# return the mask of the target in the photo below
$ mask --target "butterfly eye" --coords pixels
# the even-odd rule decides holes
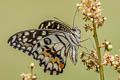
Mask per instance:
[[[76,31],[76,29],[71,29],[74,31]]]
[[[72,31],[76,31],[77,30],[75,26],[74,28],[73,26]]]
[[[51,40],[49,38],[45,38],[44,41],[45,44],[51,44]]]

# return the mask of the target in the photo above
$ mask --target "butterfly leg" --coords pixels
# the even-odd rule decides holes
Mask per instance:
[[[90,40],[91,43],[95,51],[96,49],[93,42],[91,38],[88,38],[79,42],[82,42]]]
[[[82,48],[84,48],[88,53],[89,51],[87,48],[87,47],[80,45],[78,45]]]

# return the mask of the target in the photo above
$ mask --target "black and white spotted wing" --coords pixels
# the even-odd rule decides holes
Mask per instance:
[[[30,30],[22,31],[15,34],[9,38],[8,43],[15,48],[18,48],[19,50],[23,50],[23,52],[27,51],[30,55],[31,50],[32,52],[32,47],[34,47],[37,42],[38,41],[42,38],[48,35],[49,34],[45,32],[47,31],[41,30],[32,29]]]
[[[53,20],[47,20],[45,21],[40,24],[38,29],[51,29],[60,30],[66,32],[71,33],[71,28],[67,25],[61,22],[60,22]]]
[[[19,32],[15,34],[9,38],[8,43],[15,48],[16,48],[23,51],[24,52],[31,56],[33,56],[33,58],[39,61],[40,67],[41,65],[44,69],[44,72],[46,72],[46,71],[50,73],[51,74],[57,74],[62,73],[64,68],[65,68],[66,63],[66,59],[69,51],[70,46],[68,41],[66,37],[67,36],[69,36],[69,34],[65,32],[56,30],[46,29],[31,29],[33,30],[28,30]]]

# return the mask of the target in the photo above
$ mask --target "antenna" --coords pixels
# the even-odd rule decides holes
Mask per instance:
[[[56,17],[54,17],[55,19],[63,23],[65,23],[63,21]]]
[[[76,9],[75,14],[73,18],[73,25],[74,27],[75,18],[78,11],[78,9]]]

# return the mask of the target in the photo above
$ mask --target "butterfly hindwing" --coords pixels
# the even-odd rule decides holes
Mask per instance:
[[[67,25],[61,22],[54,20],[47,20],[45,21],[40,24],[38,29],[50,29],[61,30],[62,31],[71,33],[71,28]]]
[[[68,53],[69,49],[68,49],[69,47],[68,42],[65,38],[64,34],[62,33],[56,33],[56,34],[48,36],[42,39],[46,40],[44,39],[49,40],[46,42],[50,42],[50,40],[54,42],[51,42],[51,44],[46,44],[45,42],[44,46],[39,47],[38,45],[42,44],[43,45],[40,40],[36,45],[35,50],[34,48],[34,52],[38,54],[39,53],[41,53],[38,57],[39,62],[40,66],[41,66],[43,67],[45,72],[47,71],[48,72],[51,74],[57,74],[62,73],[63,69],[64,69],[66,64],[66,60]],[[43,50],[40,52],[39,51],[39,50]],[[61,41],[62,39],[62,43]]]
[[[15,48],[16,48],[23,51],[23,52],[28,53],[28,55],[34,56],[33,57],[33,58],[39,61],[40,66],[42,66],[43,67],[45,72],[47,71],[51,73],[49,74],[57,74],[62,73],[63,69],[65,68],[66,60],[68,54],[69,48],[68,42],[65,36],[68,34],[66,33],[61,31],[48,29],[42,30],[44,29],[31,29],[33,30],[28,30],[20,32],[17,33],[10,37],[10,39],[8,41],[9,44]]]

